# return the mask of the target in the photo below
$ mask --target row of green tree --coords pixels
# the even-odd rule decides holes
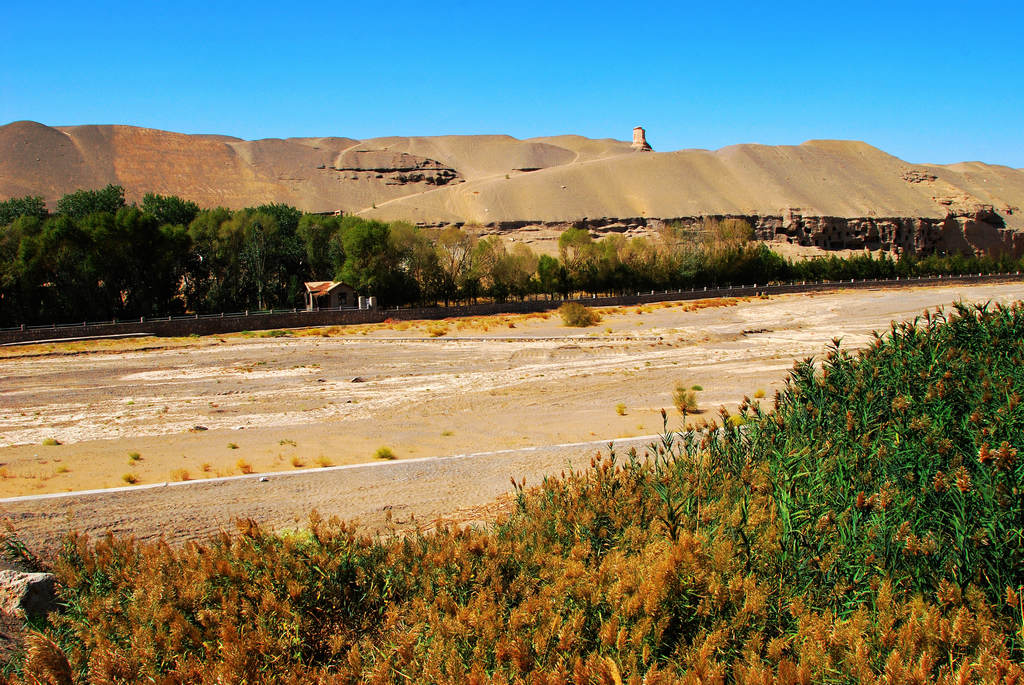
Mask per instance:
[[[528,245],[493,236],[478,238],[456,226],[441,230],[422,229],[403,222],[384,223],[355,217],[308,214],[281,203],[236,210],[202,208],[178,197],[147,194],[139,204],[126,204],[122,187],[112,185],[100,190],[83,190],[62,197],[51,214],[40,197],[24,197],[0,202],[0,326],[160,315],[301,307],[305,280],[340,280],[387,306],[461,303],[486,298],[502,301],[536,295],[560,297],[750,283],[871,278],[1020,269],[1014,259],[963,255],[891,258],[888,254],[789,260],[753,240],[750,225],[737,220],[709,221],[696,228],[670,224],[654,238],[628,238],[614,234],[596,242],[588,231],[571,227],[560,236],[557,256],[535,253]]]

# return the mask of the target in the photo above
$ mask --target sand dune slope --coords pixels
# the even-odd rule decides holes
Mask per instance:
[[[129,126],[76,126],[55,128],[23,120],[0,127],[0,198],[39,194],[52,205],[65,193],[115,183],[124,186],[129,201],[138,201],[145,192],[180,195],[205,206],[222,205],[235,208],[269,202],[287,202],[308,211],[356,211],[400,197],[419,194],[435,188],[436,173],[410,179],[408,166],[430,170],[448,169],[444,182],[483,179],[630,152],[629,143],[572,136],[521,141],[504,135],[482,136],[394,137],[363,140],[339,137],[246,140],[220,135],[189,135]]]
[[[1024,200],[1024,174],[1017,170],[975,163],[948,166],[912,165],[864,143],[853,141],[810,141],[798,146],[735,145],[715,151],[694,150],[660,153],[637,153],[558,166],[523,175],[476,181],[386,203],[365,214],[383,218],[404,218],[418,221],[455,220],[483,223],[529,219],[564,222],[585,217],[678,217],[714,214],[777,215],[790,210],[809,216],[869,217],[878,216],[945,217],[949,212],[970,211],[986,203],[1003,215],[1008,225],[1018,225]]]
[[[403,219],[433,224],[445,222],[487,223],[530,220],[556,222],[603,217],[669,218],[712,214],[777,215],[792,211],[806,216],[941,218],[990,206],[1012,228],[1024,228],[1024,170],[969,162],[946,166],[909,164],[865,143],[853,141],[811,141],[795,146],[736,145],[720,149],[646,153],[631,151],[630,142],[568,135],[521,140],[503,135],[374,138],[362,141],[341,137],[246,140],[219,135],[189,135],[129,126],[76,126],[56,128],[22,120],[0,127],[0,198],[39,194],[52,206],[65,193],[112,183],[123,185],[131,202],[148,192],[179,195],[205,206],[241,207],[280,201],[308,211],[346,211],[384,219]]]

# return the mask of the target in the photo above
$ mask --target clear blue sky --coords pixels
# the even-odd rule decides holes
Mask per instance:
[[[0,124],[25,118],[51,125],[130,124],[190,133],[219,133],[248,138],[330,135],[363,138],[376,136],[505,133],[521,138],[566,133],[627,139],[634,125],[644,125],[654,149],[715,148],[736,143],[796,144],[811,138],[861,139],[912,162],[984,161],[1024,168],[1024,51],[1021,44],[1024,10],[1019,2],[806,2],[666,3],[557,2],[472,3],[389,0],[374,2],[99,2],[6,3],[0,25]]]

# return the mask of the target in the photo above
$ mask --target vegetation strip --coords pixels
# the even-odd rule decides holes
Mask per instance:
[[[570,298],[580,294],[627,294],[751,283],[760,284],[1019,271],[1022,263],[1010,255],[978,256],[974,254],[824,257],[800,261],[787,260],[765,245],[752,242],[752,226],[738,219],[708,220],[696,229],[680,224],[668,225],[657,238],[627,238],[617,233],[596,242],[585,228],[569,228],[558,239],[558,256],[537,254],[522,241],[507,245],[498,235],[478,239],[457,226],[441,230],[419,228],[403,222],[384,223],[355,217],[308,214],[279,203],[232,211],[224,208],[204,209],[180,198],[146,194],[139,206],[125,204],[123,187],[109,186],[103,189],[78,191],[58,200],[55,214],[49,214],[40,198],[17,198],[0,202],[0,328],[190,315],[198,320],[213,313],[305,308],[305,282],[342,280],[360,295],[374,297],[384,307],[516,302],[529,297]]]

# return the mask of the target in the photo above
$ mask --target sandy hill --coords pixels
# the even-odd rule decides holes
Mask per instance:
[[[432,222],[444,220],[484,223],[530,219],[565,222],[585,217],[651,217],[664,218],[727,214],[750,215],[777,215],[792,211],[808,216],[941,218],[950,213],[971,211],[988,204],[1010,225],[1023,226],[1020,207],[1024,205],[1024,171],[977,163],[950,165],[912,165],[864,143],[853,141],[810,141],[798,146],[735,145],[715,151],[692,150],[658,153],[633,153],[554,166],[527,174],[477,180],[415,196],[392,200],[364,213],[370,216]]]
[[[42,195],[51,205],[66,192],[116,183],[125,186],[129,200],[138,200],[146,192],[181,195],[205,206],[243,207],[266,202],[285,202],[306,210],[360,212],[368,216],[433,223],[450,222],[485,223],[531,220],[551,222],[600,217],[668,218],[717,214],[779,215],[791,211],[807,216],[939,218],[989,205],[1011,227],[1024,229],[1024,170],[972,162],[944,166],[910,164],[864,143],[852,141],[811,141],[795,146],[736,145],[713,151],[633,152],[629,142],[568,135],[521,140],[506,136],[387,137],[361,141],[340,137],[245,140],[219,135],[189,135],[128,126],[79,126],[55,128],[23,120],[0,127],[0,197]]]

